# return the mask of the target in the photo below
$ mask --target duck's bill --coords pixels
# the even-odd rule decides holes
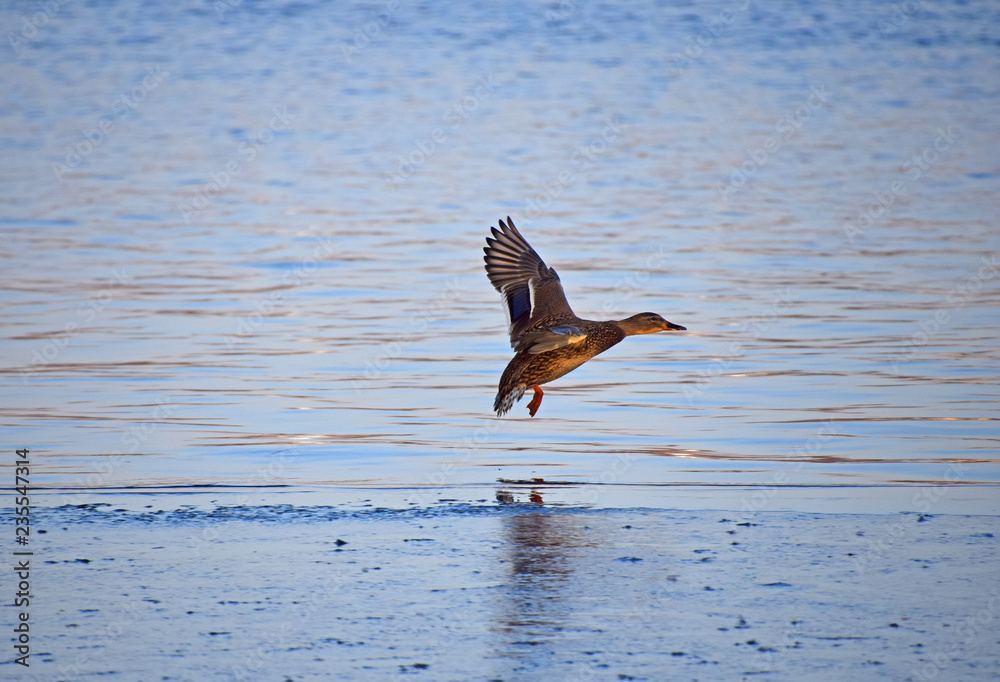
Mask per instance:
[[[670,321],[665,321],[664,330],[678,330],[685,331],[686,327],[669,322]]]

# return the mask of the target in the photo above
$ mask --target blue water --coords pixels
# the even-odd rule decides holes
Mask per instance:
[[[72,3],[4,7],[0,19],[7,40],[0,50],[0,191],[3,271],[0,390],[7,443],[33,451],[33,485],[78,490],[214,484],[308,486],[490,485],[496,478],[654,484],[895,485],[914,483],[1000,483],[998,413],[1000,402],[998,251],[1000,7],[989,2],[927,4],[679,3],[336,4],[210,3]],[[539,416],[528,420],[523,402],[501,421],[489,411],[509,351],[499,299],[486,280],[480,252],[489,226],[508,214],[561,278],[576,312],[603,319],[651,309],[690,331],[634,338],[549,386]]]

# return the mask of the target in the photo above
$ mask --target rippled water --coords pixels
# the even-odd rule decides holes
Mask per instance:
[[[2,410],[9,445],[32,448],[36,485],[75,488],[196,485],[488,485],[497,478],[615,483],[797,484],[998,483],[1000,376],[998,266],[998,9],[987,1],[926,6],[706,3],[674,5],[505,4],[500,7],[223,3],[64,3],[41,20],[8,6],[0,22],[15,38],[4,45],[0,118],[3,283]],[[523,401],[502,421],[490,413],[497,381],[509,357],[500,302],[483,272],[481,248],[490,225],[508,214],[561,278],[575,311],[593,319],[655,310],[690,331],[634,338],[549,386],[539,416],[528,420]]]

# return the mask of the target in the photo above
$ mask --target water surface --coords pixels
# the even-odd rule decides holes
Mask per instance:
[[[288,4],[62,4],[37,31],[2,52],[0,124],[3,286],[2,415],[9,445],[32,449],[35,485],[71,489],[228,485],[354,486],[489,485],[498,477],[612,484],[820,485],[999,484],[998,230],[997,7],[986,2],[922,5],[902,14],[889,5],[857,3],[819,9],[805,3],[607,6],[588,3],[385,7],[304,2]],[[523,402],[501,421],[490,414],[497,380],[510,355],[499,298],[486,281],[480,252],[490,225],[508,214],[561,277],[576,313],[596,319],[654,310],[690,331],[631,339],[550,386],[538,417],[528,419]],[[7,7],[0,23],[15,33],[27,15]]]

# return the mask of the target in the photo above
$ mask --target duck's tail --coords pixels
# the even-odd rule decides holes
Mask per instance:
[[[508,412],[516,402],[522,398],[527,387],[522,383],[512,386],[501,386],[495,400],[493,408],[499,418]]]

